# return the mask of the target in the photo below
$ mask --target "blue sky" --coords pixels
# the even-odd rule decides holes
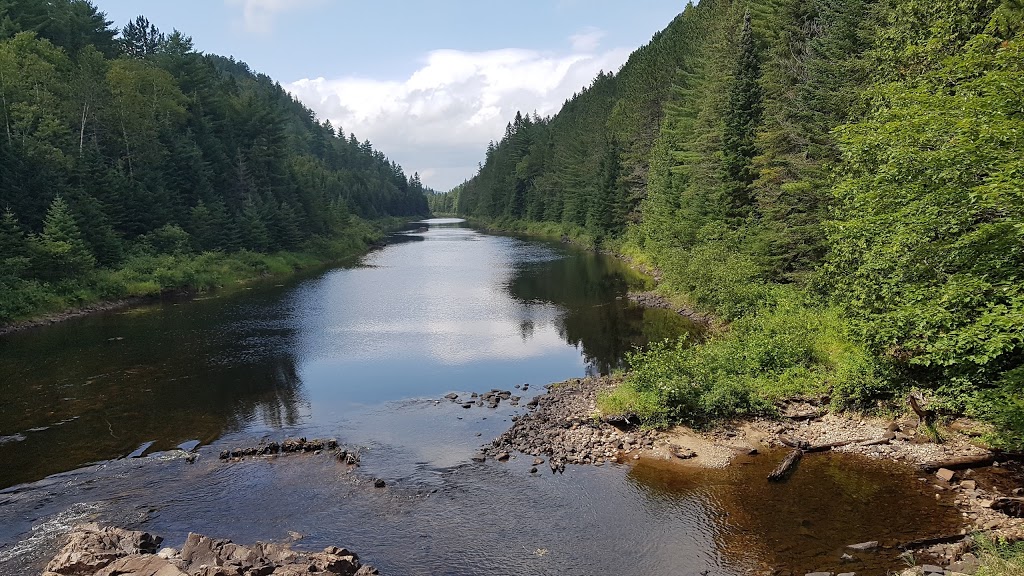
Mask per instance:
[[[472,176],[489,140],[498,139],[517,110],[552,114],[600,70],[617,70],[633,50],[645,43],[685,7],[685,0],[535,0],[499,2],[488,0],[201,0],[93,0],[117,27],[142,13],[166,33],[176,28],[193,38],[197,50],[231,56],[276,79],[321,117],[366,140],[403,166],[408,174],[419,172],[425,184],[444,191]]]

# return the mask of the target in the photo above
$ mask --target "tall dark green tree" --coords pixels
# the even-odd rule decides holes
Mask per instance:
[[[752,206],[751,187],[757,175],[751,162],[756,154],[755,135],[761,123],[763,107],[763,92],[760,85],[761,73],[760,52],[751,21],[749,9],[744,15],[734,76],[724,119],[723,146],[723,162],[726,179],[725,184],[732,216],[743,217],[749,214]]]

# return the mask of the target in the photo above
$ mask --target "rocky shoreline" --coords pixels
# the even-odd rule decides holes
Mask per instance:
[[[703,313],[684,307],[676,306],[666,298],[655,292],[649,291],[643,292],[629,292],[627,295],[630,301],[646,308],[653,308],[670,310],[699,324],[707,326],[711,325],[715,320],[712,315]]]
[[[190,533],[181,549],[160,547],[164,539],[147,533],[114,527],[102,527],[93,523],[78,526],[67,538],[65,546],[47,565],[43,576],[290,576],[313,573],[347,576],[366,576],[380,574],[373,566],[362,564],[357,554],[346,549],[332,546],[320,552],[312,553],[293,550],[290,544],[262,543],[246,546],[197,534]]]
[[[609,422],[599,417],[596,404],[599,393],[614,388],[619,382],[613,377],[573,379],[548,386],[547,392],[530,401],[529,412],[515,418],[511,428],[482,449],[478,461],[489,458],[503,462],[516,452],[536,457],[530,472],[535,474],[545,462],[552,473],[564,471],[566,464],[592,465],[650,458],[672,460],[681,466],[726,467],[735,456],[781,447],[802,453],[829,450],[901,462],[918,470],[920,478],[939,494],[952,491],[966,524],[961,533],[908,544],[907,551],[943,564],[942,572],[972,573],[978,562],[971,553],[971,533],[1012,541],[1024,539],[1024,487],[1013,485],[1021,479],[1018,463],[1008,462],[1009,456],[987,451],[976,443],[975,423],[958,421],[941,428],[941,444],[922,430],[914,414],[895,420],[847,414],[829,414],[823,403],[812,400],[797,400],[780,407],[780,420],[756,419],[727,423],[705,433],[679,426],[665,431],[642,430],[623,421]],[[988,478],[985,469],[1016,468],[1018,474],[1002,480]]]

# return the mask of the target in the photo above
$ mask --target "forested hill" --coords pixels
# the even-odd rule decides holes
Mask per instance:
[[[86,0],[0,0],[0,260],[0,321],[46,308],[44,300],[61,299],[87,283],[95,269],[120,269],[139,256],[248,252],[263,253],[304,248],[311,242],[345,237],[360,228],[361,219],[426,214],[427,207],[422,184],[370,145],[317,118],[273,80],[232,59],[196,52],[189,37],[178,31],[163,33],[142,16],[118,29]],[[123,296],[127,290],[109,286],[99,297]]]
[[[1016,0],[705,0],[689,6],[614,74],[602,74],[551,118],[517,115],[500,142],[491,145],[479,173],[435,203],[507,227],[552,229],[603,243],[663,269],[666,289],[732,324],[725,336],[689,351],[665,350],[634,362],[640,368],[618,401],[655,416],[771,411],[771,399],[786,393],[814,392],[838,404],[870,405],[912,388],[927,392],[941,412],[987,414],[1007,427],[1015,421],[1024,445],[1024,124],[1024,4]]]

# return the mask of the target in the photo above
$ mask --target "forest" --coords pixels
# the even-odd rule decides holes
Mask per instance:
[[[196,51],[190,38],[177,29],[167,34],[141,16],[119,28],[87,0],[0,0],[0,324],[101,300],[153,295],[169,290],[201,290],[355,254],[375,239],[387,218],[427,214],[426,192],[417,174],[410,176],[371,145],[318,118],[272,79],[235,60]]]
[[[994,447],[1024,449],[1024,13],[1024,2],[1011,0],[704,0],[691,4],[617,71],[601,73],[550,118],[522,112],[509,122],[503,137],[489,146],[478,174],[430,204],[438,211],[456,212],[492,227],[554,235],[615,252],[661,272],[663,295],[717,318],[710,338],[698,344],[668,341],[633,356],[623,386],[600,400],[605,411],[635,414],[651,426],[680,421],[700,425],[736,415],[773,414],[781,398],[821,398],[837,409],[905,410],[907,393],[920,394],[939,415],[967,415],[992,423],[987,439]]]

